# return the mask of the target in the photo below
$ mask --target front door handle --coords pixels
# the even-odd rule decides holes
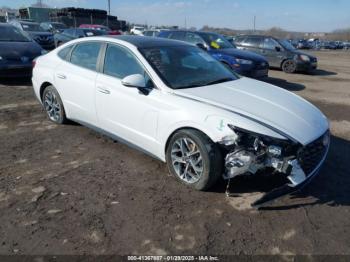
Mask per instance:
[[[57,74],[57,77],[61,79],[66,79],[67,77],[63,74]]]
[[[106,94],[110,94],[110,90],[107,89],[103,87],[99,86],[97,88],[99,92]]]

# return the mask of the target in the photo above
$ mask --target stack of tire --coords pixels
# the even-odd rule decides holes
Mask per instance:
[[[67,7],[69,8],[64,8],[56,10],[50,13],[50,17],[51,21],[56,22],[60,22],[65,24],[69,27],[78,27],[82,24],[92,24],[107,25],[107,12],[105,10],[93,9],[76,8],[72,7]],[[116,16],[108,16],[110,19],[108,22],[109,25],[112,24],[111,30],[112,29],[114,30],[119,29],[119,25],[118,20]]]

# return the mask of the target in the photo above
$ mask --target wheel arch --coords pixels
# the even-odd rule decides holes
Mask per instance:
[[[169,145],[169,143],[172,137],[178,132],[182,130],[194,130],[200,132],[205,135],[214,143],[215,143],[215,136],[206,130],[197,126],[186,125],[186,126],[179,127],[174,130],[167,136],[166,141],[164,145],[163,152],[161,152],[165,155]]]
[[[41,101],[42,103],[43,94],[45,89],[49,86],[53,86],[53,84],[47,81],[41,84],[39,92]]]

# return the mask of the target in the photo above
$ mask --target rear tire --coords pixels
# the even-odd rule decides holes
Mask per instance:
[[[223,170],[223,158],[218,145],[211,141],[209,137],[197,130],[191,129],[185,129],[179,131],[172,136],[169,142],[166,152],[166,159],[169,171],[175,178],[184,184],[197,190],[202,191],[209,189],[210,187],[214,185],[222,174]]]
[[[290,59],[285,60],[282,64],[282,70],[286,73],[295,73],[296,71],[296,62]]]
[[[68,122],[62,101],[56,89],[51,85],[52,86],[47,86],[43,92],[42,100],[43,106],[48,116],[51,121],[57,124],[64,124]]]

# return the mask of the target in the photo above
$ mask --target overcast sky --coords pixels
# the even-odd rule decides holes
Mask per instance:
[[[350,28],[350,0],[249,0],[111,0],[111,13],[118,16],[121,19],[134,23],[147,23],[150,25],[175,25],[184,26],[186,19],[188,27],[194,26],[200,28],[204,25],[219,27],[225,27],[239,29],[249,29],[253,27],[253,18],[256,14],[256,21],[257,29],[266,29],[275,26],[294,31],[318,31],[327,32],[335,29],[346,28]],[[43,0],[43,3],[57,7],[65,7],[70,6],[90,8],[107,9],[107,0]],[[37,0],[0,0],[0,6],[8,6],[16,8],[33,4]]]

